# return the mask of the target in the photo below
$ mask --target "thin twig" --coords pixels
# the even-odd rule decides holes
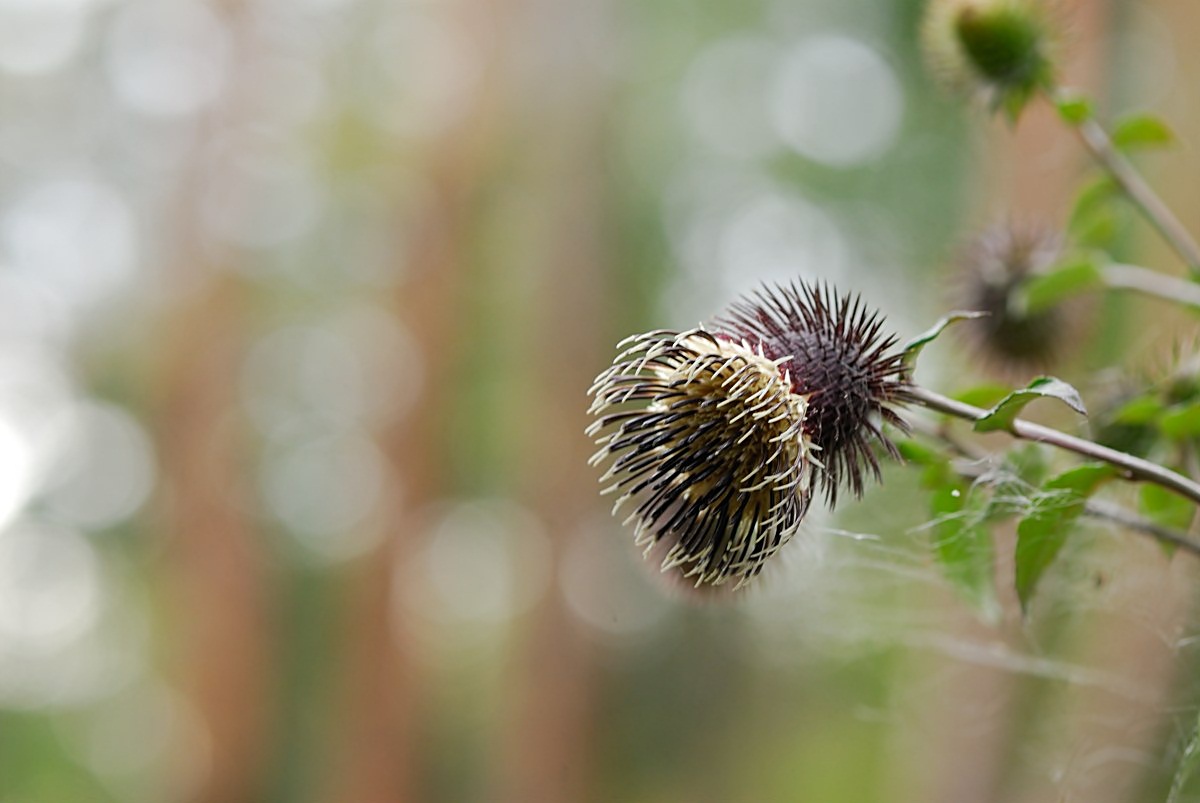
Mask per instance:
[[[1157,464],[1063,432],[1018,418],[1013,420],[1007,431],[1012,436],[1027,441],[1045,443],[1087,458],[1104,462],[1120,470],[1127,480],[1151,482],[1182,496],[1200,506],[1200,485],[1184,476]],[[955,400],[919,386],[912,386],[910,390],[911,398],[916,402],[930,409],[973,422],[987,416],[987,410]]]
[[[1084,144],[1096,159],[1109,173],[1121,188],[1184,261],[1194,275],[1200,277],[1200,248],[1190,233],[1126,158],[1117,150],[1108,134],[1100,124],[1089,118],[1074,127]]]
[[[1097,499],[1088,499],[1085,505],[1085,514],[1115,522],[1131,530],[1140,532],[1192,554],[1200,556],[1200,544],[1177,531],[1151,522],[1115,503]]]
[[[1200,308],[1200,285],[1139,266],[1123,264],[1112,264],[1102,268],[1102,276],[1105,286],[1116,289],[1130,290],[1183,305]]]

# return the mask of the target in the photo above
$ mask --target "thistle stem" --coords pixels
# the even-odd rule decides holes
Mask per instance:
[[[1120,470],[1122,476],[1128,480],[1154,483],[1185,498],[1200,506],[1200,485],[1184,476],[1157,464],[1054,429],[1017,418],[1013,420],[1007,432],[1016,438],[1033,442],[1045,443],[1090,459],[1104,462]],[[987,410],[955,400],[919,386],[912,386],[909,392],[913,401],[929,409],[973,422],[987,416]]]
[[[1187,306],[1200,308],[1200,285],[1190,281],[1163,274],[1140,266],[1123,264],[1113,264],[1102,268],[1102,276],[1105,286],[1115,289],[1129,290]]]
[[[1117,183],[1123,191],[1184,261],[1194,277],[1200,278],[1200,247],[1190,233],[1126,158],[1120,153],[1103,127],[1090,117],[1075,125],[1075,129],[1085,146]]]

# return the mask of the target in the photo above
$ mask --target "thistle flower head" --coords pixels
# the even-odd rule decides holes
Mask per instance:
[[[994,366],[1002,371],[1020,374],[1045,368],[1057,358],[1071,323],[1070,311],[1062,305],[1031,311],[1027,307],[1023,290],[1029,280],[1052,267],[1063,252],[1063,238],[1051,228],[1010,223],[992,226],[979,233],[965,247],[959,261],[960,278],[954,306],[986,312],[986,316],[963,322],[964,331],[973,341],[978,352]]]
[[[807,399],[810,408],[805,430],[820,450],[824,469],[819,478],[830,506],[835,504],[839,486],[846,483],[857,497],[864,489],[864,474],[869,470],[878,480],[880,467],[871,445],[877,441],[890,455],[897,456],[894,445],[881,433],[879,419],[904,429],[905,424],[892,408],[908,399],[902,354],[894,350],[896,337],[882,335],[883,319],[867,308],[858,296],[839,296],[828,287],[796,283],[788,286],[767,287],[736,303],[718,320],[718,329],[748,342],[759,344],[772,358],[789,358],[793,391]]]
[[[1034,92],[1053,83],[1055,69],[1053,55],[1057,47],[1055,27],[1048,2],[1036,0],[930,0],[921,31],[926,58],[933,72],[953,89],[972,91],[980,95],[995,109],[1005,108],[1014,119]]]
[[[619,494],[616,509],[631,503],[637,543],[649,549],[661,541],[669,542],[662,569],[676,569],[699,585],[720,585],[732,578],[741,583],[759,573],[764,562],[792,537],[809,506],[815,462],[812,444],[803,431],[807,402],[792,392],[785,359],[773,360],[749,345],[722,339],[702,328],[683,332],[659,331],[637,336],[609,369],[596,379],[591,412],[598,416],[588,431],[601,448],[592,461],[613,460],[601,481],[613,483],[606,491]]]
[[[663,570],[676,570],[699,586],[716,586],[732,580],[740,585],[759,573],[764,563],[794,535],[819,484],[832,505],[842,481],[861,494],[864,471],[880,472],[870,441],[878,439],[892,454],[896,449],[880,432],[880,419],[904,426],[891,406],[907,398],[901,355],[890,352],[895,339],[880,336],[882,322],[855,298],[840,298],[827,288],[795,284],[765,289],[733,306],[710,327],[681,332],[658,331],[634,337],[592,387],[594,423],[587,429],[600,448],[592,462],[610,462],[603,479],[618,496],[616,507],[630,506],[638,543],[648,549],[666,544]]]

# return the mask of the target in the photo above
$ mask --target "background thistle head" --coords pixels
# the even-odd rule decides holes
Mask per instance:
[[[990,226],[977,233],[962,249],[956,263],[957,278],[952,307],[981,311],[988,315],[963,322],[963,330],[975,351],[1000,373],[1020,376],[1045,369],[1059,358],[1074,326],[1075,313],[1065,302],[1043,309],[1029,310],[1024,291],[1030,280],[1053,267],[1063,256],[1064,238],[1056,230],[1038,225],[1008,222]]]
[[[951,88],[980,96],[993,110],[1004,109],[1014,121],[1025,104],[1037,90],[1052,87],[1055,81],[1058,33],[1049,4],[1038,0],[932,0],[928,5],[922,27],[922,44],[928,64],[936,76]]]

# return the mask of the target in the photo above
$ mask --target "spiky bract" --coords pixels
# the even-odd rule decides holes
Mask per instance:
[[[1045,369],[1060,356],[1062,344],[1070,339],[1068,335],[1074,315],[1067,306],[1059,305],[1030,311],[1026,302],[1024,288],[1031,279],[1053,267],[1063,253],[1063,238],[1054,230],[1042,226],[1006,223],[992,226],[977,234],[965,247],[959,260],[960,279],[953,306],[986,312],[986,316],[967,321],[962,325],[978,351],[993,367],[1006,374],[1021,375]]]
[[[759,573],[765,561],[793,536],[811,501],[815,463],[812,444],[805,432],[807,401],[792,391],[787,356],[768,357],[760,346],[723,339],[700,327],[686,332],[659,331],[637,336],[592,386],[594,423],[587,430],[600,447],[592,462],[612,461],[603,479],[618,496],[614,511],[627,503],[635,506],[628,520],[636,522],[636,541],[650,550],[657,543],[667,547],[661,568],[677,571],[697,585],[719,586],[731,580],[740,585]]]
[[[895,445],[881,432],[880,420],[905,429],[906,425],[892,407],[908,400],[906,373],[902,354],[894,350],[896,338],[882,334],[883,321],[877,313],[868,309],[858,296],[840,296],[829,287],[795,282],[761,289],[754,294],[733,304],[717,322],[716,330],[760,348],[770,359],[787,359],[793,392],[809,400],[804,432],[820,450],[822,463],[821,482],[830,506],[835,503],[839,486],[846,483],[857,497],[862,494],[866,471],[879,478],[879,464],[871,444],[878,442],[891,456],[897,456]]]

